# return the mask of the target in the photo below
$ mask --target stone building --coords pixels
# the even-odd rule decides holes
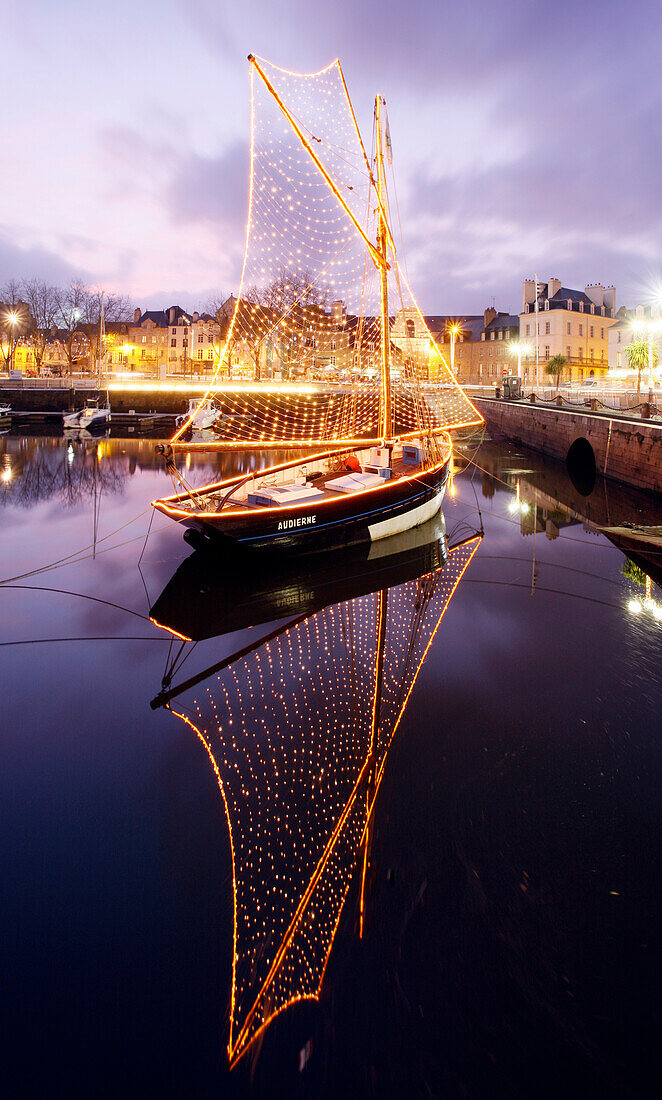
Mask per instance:
[[[618,312],[616,321],[609,329],[608,363],[610,370],[625,371],[629,367],[626,349],[630,343],[641,340],[648,341],[649,337],[658,354],[658,362],[662,365],[662,321],[658,307],[640,304],[631,309],[621,307]]]
[[[538,283],[537,287],[534,279],[524,279],[522,310],[519,316],[519,340],[532,349],[523,362],[524,383],[533,384],[536,380],[536,343],[538,350],[540,384],[548,381],[545,371],[545,363],[555,356],[562,355],[568,359],[569,365],[563,376],[566,381],[580,382],[588,378],[605,376],[608,366],[608,335],[610,327],[616,323],[615,288],[594,284],[587,285],[582,292],[564,287],[558,279],[552,278],[546,283]]]

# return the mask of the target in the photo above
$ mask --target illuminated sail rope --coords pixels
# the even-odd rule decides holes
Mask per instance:
[[[228,1055],[233,1064],[275,1016],[295,1000],[318,997],[329,955],[355,868],[366,858],[361,849],[385,767],[387,754],[421,667],[450,600],[480,540],[475,539],[451,552],[445,567],[385,592],[365,596],[319,611],[223,670],[194,703],[189,718],[179,714],[196,732],[209,755],[222,792],[231,843],[234,896],[234,951]]]
[[[364,146],[338,61],[313,74],[295,74],[255,58],[251,67],[251,145],[249,203],[242,277],[232,316],[224,317],[221,357],[205,398],[214,395],[222,412],[217,426],[219,445],[277,446],[298,439],[324,444],[349,439],[371,441],[379,439],[381,304],[377,235],[381,196],[374,190],[375,174]],[[398,268],[392,229],[386,219],[391,313],[390,352],[394,434],[406,436],[480,422],[480,417],[450,373]],[[219,387],[230,378],[277,380],[278,386],[238,398]],[[292,383],[304,378],[317,380],[316,390],[304,401]],[[172,441],[184,447],[184,424]],[[432,383],[431,392],[421,393],[421,383]]]

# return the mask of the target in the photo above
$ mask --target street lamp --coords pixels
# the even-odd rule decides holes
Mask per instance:
[[[455,324],[448,327],[448,331],[450,335],[450,364],[451,372],[455,375],[454,359],[455,361],[455,344],[457,336],[459,332],[459,325]]]
[[[512,355],[517,355],[517,369],[518,377],[522,377],[522,355],[528,356],[531,350],[529,345],[518,342],[511,342],[509,350]]]

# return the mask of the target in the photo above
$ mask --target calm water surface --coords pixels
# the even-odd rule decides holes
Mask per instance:
[[[563,467],[496,443],[469,444],[444,507],[446,530],[428,529],[417,548],[386,550],[381,561],[339,560],[299,576],[239,561],[200,562],[162,516],[151,521],[149,501],[169,488],[148,441],[5,438],[0,439],[3,763],[1,779],[5,1048],[4,1080],[12,1095],[238,1097],[652,1095],[660,1070],[660,807],[662,694],[659,549],[641,546],[633,567],[599,528],[661,521],[651,502],[599,481],[588,496],[578,492]],[[199,454],[187,474],[197,483],[231,472],[241,459]],[[149,701],[189,680],[167,710]],[[234,875],[226,812],[213,764],[224,783],[233,835]],[[237,959],[233,981],[233,882],[237,891]],[[319,1001],[300,1000],[325,972]],[[167,627],[199,641],[179,642]],[[239,1063],[228,1069],[229,1042]]]

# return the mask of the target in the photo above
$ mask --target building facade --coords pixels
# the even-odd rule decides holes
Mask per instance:
[[[564,380],[578,382],[595,377],[605,377],[608,367],[609,329],[616,323],[615,288],[594,284],[587,285],[583,292],[564,287],[558,279],[552,278],[545,284],[531,279],[524,280],[522,311],[519,316],[519,340],[530,349],[523,361],[524,382],[531,384],[536,381],[536,365],[538,361],[540,385],[546,383],[545,364],[552,358],[561,354],[569,361],[563,375]]]

